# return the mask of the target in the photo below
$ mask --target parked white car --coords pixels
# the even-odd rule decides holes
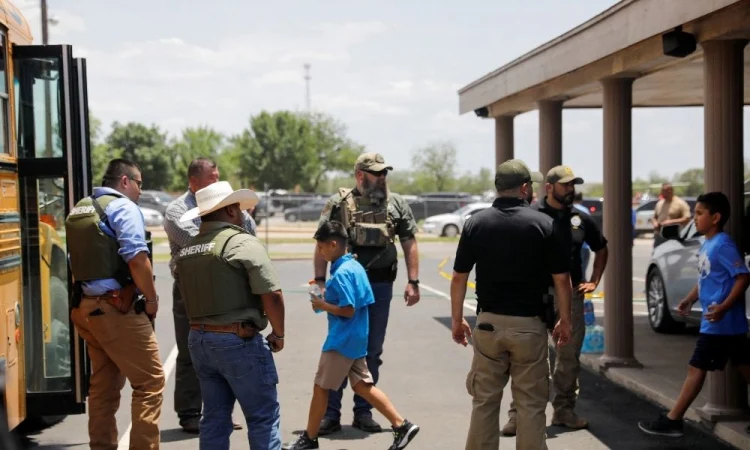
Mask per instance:
[[[460,233],[466,220],[470,218],[473,214],[492,206],[492,203],[480,202],[476,202],[467,205],[451,213],[437,215],[428,217],[423,224],[423,232],[441,236],[454,237]]]
[[[146,226],[150,227],[155,226],[160,226],[163,224],[164,216],[158,211],[154,209],[143,207],[139,207],[144,217],[145,222]]]

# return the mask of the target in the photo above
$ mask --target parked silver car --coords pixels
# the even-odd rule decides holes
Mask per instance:
[[[692,221],[680,232],[677,225],[663,227],[662,236],[667,240],[655,248],[650,259],[646,276],[646,291],[650,325],[655,331],[663,333],[673,332],[686,325],[700,325],[703,308],[699,300],[693,306],[689,316],[681,316],[677,310],[677,306],[697,283],[699,251],[706,237],[697,232],[694,222]],[[748,321],[750,325],[750,289],[745,298]],[[750,264],[750,255],[745,251],[745,262]]]
[[[435,234],[441,236],[454,237],[460,233],[466,220],[476,213],[487,208],[492,206],[492,203],[481,202],[477,202],[466,205],[451,213],[434,215],[427,218],[422,226],[424,233]]]

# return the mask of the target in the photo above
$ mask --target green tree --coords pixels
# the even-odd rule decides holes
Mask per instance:
[[[313,115],[282,111],[271,113],[264,111],[250,119],[249,127],[231,139],[231,147],[225,159],[234,166],[233,176],[242,180],[243,184],[260,188],[267,183],[269,188],[290,189],[298,186],[305,191],[316,191],[328,172],[351,172],[357,156],[364,148],[346,137],[346,129],[331,117],[320,114]]]
[[[108,163],[112,159],[120,157],[120,152],[111,150],[108,145],[102,141],[102,125],[100,120],[95,117],[92,113],[89,113],[89,131],[91,151],[92,186],[100,186]]]
[[[415,181],[419,184],[432,182],[436,191],[444,191],[449,190],[453,187],[455,168],[457,164],[456,159],[457,152],[453,143],[447,141],[433,142],[427,146],[416,151],[412,158],[412,164],[417,170],[417,178]]]
[[[170,160],[172,164],[173,178],[170,188],[173,190],[184,190],[188,184],[187,175],[187,171],[190,163],[195,159],[201,157],[211,158],[219,164],[220,173],[224,171],[224,165],[221,164],[220,157],[226,145],[226,139],[224,135],[217,131],[207,126],[185,128],[179,138],[173,140],[171,145],[172,157]]]
[[[461,192],[465,192],[478,195],[483,193],[486,191],[494,188],[494,183],[492,171],[487,168],[481,168],[477,174],[467,172],[456,180],[456,189]]]
[[[105,141],[107,146],[115,153],[119,153],[122,157],[136,162],[141,168],[144,189],[163,189],[169,187],[173,179],[173,167],[170,161],[172,156],[168,146],[166,134],[161,132],[155,124],[148,127],[139,123],[132,123],[122,124],[115,122],[112,126],[112,131]]]
[[[698,196],[704,191],[704,168],[693,168],[681,173],[676,176],[676,181],[686,184],[680,188],[681,195],[690,196]]]

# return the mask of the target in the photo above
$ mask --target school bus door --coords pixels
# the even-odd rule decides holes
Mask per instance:
[[[68,268],[64,222],[68,213],[78,200],[91,193],[91,178],[85,60],[73,59],[71,46],[13,46],[19,190],[21,217],[23,264],[22,333],[25,362],[24,387],[27,417],[57,416],[84,412],[89,369],[84,344],[71,324],[69,297],[71,290],[71,278]]]

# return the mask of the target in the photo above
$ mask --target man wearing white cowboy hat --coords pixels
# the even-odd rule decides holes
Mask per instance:
[[[228,449],[232,426],[231,415],[235,399],[239,402],[247,421],[248,436],[251,449],[281,450],[280,411],[276,388],[278,377],[272,353],[284,348],[284,302],[277,274],[264,247],[257,238],[242,228],[243,212],[259,203],[256,194],[248,189],[233,190],[228,182],[221,181],[210,185],[196,192],[197,207],[190,210],[181,217],[182,222],[201,217],[200,232],[180,251],[176,263],[191,329],[188,340],[193,365],[199,380],[204,408],[200,424],[200,447]],[[260,332],[270,324],[272,332],[264,338]]]

